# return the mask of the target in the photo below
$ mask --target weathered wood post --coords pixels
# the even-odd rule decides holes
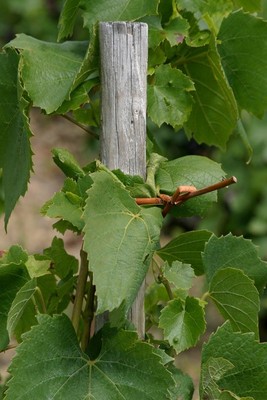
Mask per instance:
[[[100,24],[100,43],[101,65],[102,97],[102,124],[101,147],[101,159],[104,164],[111,169],[121,169],[124,173],[145,177],[146,173],[146,92],[148,41],[148,29],[146,23],[109,22]],[[144,337],[144,282],[132,308],[130,317],[136,327],[140,337]]]

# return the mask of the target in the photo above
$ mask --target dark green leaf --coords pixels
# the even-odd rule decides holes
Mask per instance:
[[[20,67],[23,84],[34,105],[44,109],[47,113],[51,113],[59,108],[64,101],[70,98],[71,91],[77,87],[80,82],[81,71],[84,67],[84,60],[86,57],[86,53],[88,46],[88,42],[67,42],[60,44],[44,42],[31,37],[24,34],[20,34],[7,45],[19,50],[21,57]],[[83,73],[83,80],[86,78]]]
[[[225,371],[223,377],[216,382],[220,389],[227,390],[239,396],[251,399],[251,397],[255,400],[265,400],[267,389],[267,344],[256,341],[252,333],[247,333],[243,334],[239,332],[233,332],[230,323],[225,323],[222,327],[218,329],[216,333],[211,336],[209,342],[204,347],[202,353],[202,365],[207,364],[211,358],[217,359],[221,357],[233,365],[233,368]],[[203,385],[203,375],[202,377],[201,388]]]
[[[32,166],[32,154],[29,140],[31,136],[28,113],[29,103],[24,99],[24,94],[20,86],[18,68],[19,58],[15,51],[9,51],[0,54],[0,90],[1,94],[0,115],[0,168],[3,168],[3,187],[5,199],[5,225],[7,225],[10,215],[16,204],[20,196],[24,196],[26,192]]]
[[[255,282],[255,286],[261,291],[265,285],[267,280],[267,263],[261,260],[258,256],[257,249],[250,240],[245,239],[242,237],[236,237],[231,234],[219,238],[214,235],[211,237],[206,245],[203,257],[203,262],[208,282],[210,282],[214,274],[220,269],[229,267],[243,270],[244,273]]]
[[[235,96],[241,108],[249,111],[260,117],[267,108],[267,47],[267,22],[252,15],[240,11],[232,14],[223,21],[218,37],[221,42],[218,48],[221,56],[224,69]]]
[[[163,162],[158,170],[156,174],[156,183],[159,187],[161,192],[169,194],[173,194],[180,185],[192,185],[199,189],[217,182],[223,178],[224,173],[219,164],[205,157],[199,156],[186,156],[171,161]],[[208,194],[197,197],[190,200],[180,206],[173,207],[172,212],[177,216],[187,216],[198,215],[203,216],[209,206],[218,199],[216,191]]]
[[[10,337],[12,336],[16,328],[18,323],[23,316],[24,312],[30,302],[32,306],[34,292],[35,294],[37,284],[36,279],[31,279],[24,284],[17,293],[11,305],[10,309],[8,313],[7,324],[7,329]]]
[[[251,332],[255,333],[255,337],[258,338],[258,314],[260,306],[260,302],[258,292],[252,280],[249,278],[240,270],[232,268],[225,268],[217,271],[217,273],[212,278],[209,289],[209,295],[216,305],[223,317],[230,320],[232,326],[235,331],[247,332]]]
[[[26,268],[22,265],[16,265],[11,263],[5,266],[0,266],[0,333],[1,331],[0,340],[0,350],[5,349],[9,341],[8,332],[6,326],[8,313],[10,309],[12,303],[17,293],[20,289],[29,279],[28,274]]]
[[[198,143],[204,142],[209,145],[215,145],[224,149],[228,140],[236,125],[238,117],[238,112],[236,102],[230,86],[227,81],[222,68],[220,58],[213,39],[209,46],[197,48],[188,48],[183,65],[184,70],[194,83],[196,91],[192,94],[194,102],[191,114],[186,126],[189,136],[193,136]]]
[[[54,148],[53,150],[52,148],[53,159],[55,163],[63,172],[66,176],[71,178],[76,179],[79,177],[83,177],[85,174],[75,158],[68,150],[60,148]]]
[[[98,400],[135,400],[140,397],[144,400],[160,400],[167,399],[168,388],[174,385],[171,375],[165,368],[161,362],[161,357],[154,353],[153,347],[145,343],[138,341],[136,333],[123,331],[119,332],[109,330],[102,336],[102,348],[98,357],[92,360],[80,349],[75,332],[68,318],[64,315],[52,318],[41,314],[39,318],[40,325],[33,327],[31,331],[24,335],[24,340],[17,350],[17,356],[13,359],[10,369],[12,377],[8,384],[9,388],[6,396],[6,400],[53,398],[55,400],[72,400],[75,392],[75,400],[81,400],[87,398]]]
[[[196,231],[188,232],[181,234],[176,238],[172,240],[163,247],[156,252],[161,258],[169,263],[171,263],[176,260],[186,263],[191,265],[197,275],[200,275],[204,273],[202,258],[201,254],[204,250],[205,243],[208,241],[212,233],[205,230],[200,231]]]
[[[234,0],[234,4],[235,3],[237,7],[243,7],[244,11],[254,12],[256,11],[260,11],[262,8],[262,1],[260,0]]]
[[[79,10],[80,2],[79,0],[66,0],[61,13],[59,20],[59,24],[58,41],[60,41],[70,36],[72,36],[74,27],[76,20],[77,15]]]
[[[185,350],[193,346],[195,346],[201,334],[203,334],[206,326],[204,316],[204,311],[198,300],[194,298],[187,297],[185,303],[179,299],[171,300],[166,307],[162,310],[159,323],[159,327],[164,330],[164,338],[167,339],[171,346],[173,346],[177,353]]]
[[[147,94],[148,98],[148,114],[153,121],[160,127],[164,122],[176,127],[182,126],[188,118],[192,108],[193,100],[190,92],[194,91],[194,87],[192,81],[178,69],[174,69],[169,65],[162,65],[155,68],[155,75],[153,83],[149,85]]]
[[[96,1],[92,0],[80,0],[80,5],[83,10],[84,25],[90,28],[94,25],[100,21],[102,22],[109,21],[133,21],[138,19],[146,15],[155,15],[157,12],[157,7],[160,0],[146,0],[145,2],[141,0],[132,1],[124,0],[112,0],[112,7],[110,7],[110,0],[100,0]]]
[[[78,260],[73,256],[68,254],[65,249],[63,240],[54,236],[51,247],[44,250],[44,254],[50,258],[53,263],[53,267],[56,275],[63,279],[64,278],[71,273],[72,275],[76,273],[78,269]]]
[[[90,258],[90,268],[93,272],[96,286],[96,293],[98,297],[98,313],[118,308],[125,299],[127,308],[132,303],[146,274],[152,254],[158,244],[160,227],[162,220],[160,209],[155,208],[141,209],[116,177],[108,172],[102,171],[91,175],[94,181],[93,187],[88,190],[88,198],[84,214],[85,228],[84,248]]]
[[[181,370],[177,369],[174,365],[168,366],[168,368],[171,373],[175,381],[175,387],[171,388],[170,391],[171,394],[170,399],[172,400],[176,400],[180,399],[185,400],[192,400],[194,391],[194,387],[192,379],[189,375],[184,374]]]

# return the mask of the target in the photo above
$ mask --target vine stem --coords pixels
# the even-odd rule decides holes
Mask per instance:
[[[179,186],[176,190],[172,196],[169,196],[164,194],[160,194],[159,197],[151,198],[135,198],[137,205],[164,205],[162,213],[164,218],[173,206],[177,206],[194,197],[202,195],[225,187],[237,182],[237,178],[233,176],[228,178],[209,186],[203,188],[198,190],[193,186]]]
[[[82,312],[83,301],[85,293],[86,286],[88,273],[88,268],[87,253],[82,249],[81,248],[80,255],[80,269],[77,282],[77,286],[75,299],[73,308],[72,317],[72,321],[74,328],[77,334],[78,330],[80,321],[80,317]]]
[[[82,129],[83,130],[87,133],[94,137],[95,139],[99,139],[99,135],[88,128],[81,124],[73,118],[70,116],[66,114],[60,116],[71,122]]]
[[[95,287],[93,284],[93,275],[91,271],[88,272],[88,273],[90,280],[88,283],[89,285],[87,292],[87,298],[83,317],[84,323],[84,327],[82,336],[81,341],[81,349],[85,351],[89,341],[90,337],[92,323],[94,318],[95,304],[94,305],[95,297]]]

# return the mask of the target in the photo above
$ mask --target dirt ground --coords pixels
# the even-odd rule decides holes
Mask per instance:
[[[82,166],[98,157],[97,150],[90,151],[88,145],[88,138],[86,133],[82,130],[66,120],[59,117],[48,117],[41,114],[37,110],[33,110],[31,117],[31,125],[34,135],[31,142],[34,154],[34,173],[31,178],[28,191],[24,198],[20,199],[11,217],[8,227],[8,233],[5,232],[3,220],[0,221],[0,250],[8,249],[11,244],[19,244],[30,253],[42,252],[44,248],[49,247],[52,240],[55,235],[60,236],[57,232],[53,231],[52,225],[55,221],[49,218],[41,216],[40,209],[45,202],[53,196],[53,194],[61,188],[64,178],[63,173],[54,165],[51,155],[51,149],[55,147],[62,147],[71,151],[80,162]],[[195,385],[198,385],[198,380],[200,368],[200,348],[198,347],[180,355],[177,359],[177,366],[194,378]],[[74,235],[70,233],[65,235],[64,241],[68,252],[78,256],[81,244],[80,240]],[[7,367],[14,353],[13,349],[0,354],[0,373],[4,379],[7,375]],[[198,399],[197,393],[195,393],[194,400]],[[215,318],[215,324],[218,324]]]

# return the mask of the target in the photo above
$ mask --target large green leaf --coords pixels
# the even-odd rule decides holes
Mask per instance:
[[[266,400],[267,384],[267,343],[260,343],[254,339],[254,335],[250,333],[233,332],[230,323],[225,323],[222,327],[218,329],[216,333],[211,336],[209,342],[205,344],[202,353],[202,365],[207,364],[211,358],[215,359],[222,358],[226,360],[234,366],[224,373],[222,377],[217,382],[218,387],[226,391],[230,391],[238,396],[248,397],[250,400],[251,396],[255,400]],[[201,380],[201,391],[203,391],[203,374]],[[200,398],[204,400],[205,396]]]
[[[171,300],[163,310],[162,310],[158,326],[164,330],[164,337],[176,351],[178,353],[196,345],[200,335],[204,333],[206,326],[204,316],[204,311],[198,300],[194,298],[187,297],[185,302],[179,299]]]
[[[84,214],[85,226],[84,248],[89,256],[90,268],[93,272],[94,280],[98,302],[98,313],[119,307],[124,300],[128,308],[132,302],[146,274],[152,254],[158,244],[160,227],[162,220],[160,209],[155,208],[141,209],[121,183],[112,173],[101,171],[91,175],[95,183],[88,191],[88,197]]]
[[[267,90],[267,22],[252,15],[240,11],[230,15],[222,24],[218,37],[221,43],[218,48],[222,59],[222,63],[226,74],[240,107],[249,111],[258,116],[262,115],[267,107],[267,98],[266,94]]]
[[[0,350],[5,349],[9,341],[9,337],[8,332],[6,327],[8,314],[12,303],[17,293],[20,289],[29,279],[28,274],[26,268],[22,265],[18,265],[10,263],[10,264],[0,267],[0,333],[1,331],[0,340]]]
[[[163,247],[156,252],[161,258],[169,263],[171,263],[176,260],[180,261],[184,263],[190,264],[194,270],[196,275],[200,275],[204,273],[202,258],[201,254],[204,250],[205,243],[208,241],[212,233],[206,230],[196,231],[188,232],[181,234],[172,240]]]
[[[81,400],[86,398],[97,400],[135,400],[140,397],[144,400],[160,400],[167,399],[168,389],[175,384],[170,374],[161,362],[161,357],[154,353],[153,347],[145,343],[138,341],[136,333],[123,331],[119,332],[110,330],[102,336],[102,348],[97,358],[91,359],[80,349],[74,329],[67,317],[63,315],[52,318],[42,314],[39,318],[40,325],[33,327],[31,331],[24,335],[24,340],[17,350],[17,356],[13,359],[10,369],[12,378],[9,382],[6,400],[46,399],[51,397],[55,400],[74,400]]]
[[[160,127],[164,122],[176,127],[182,126],[188,118],[192,108],[193,100],[190,92],[194,90],[194,87],[192,81],[178,69],[174,69],[169,65],[162,65],[156,68],[153,82],[148,87],[147,95],[148,99],[148,114],[153,121]]]
[[[92,0],[80,0],[80,5],[83,10],[84,25],[90,28],[98,22],[111,21],[133,21],[138,19],[146,15],[155,15],[157,12],[157,7],[160,0],[145,0],[147,1],[139,0],[132,1],[126,0],[112,0],[112,8],[109,0],[100,0],[96,1]]]
[[[232,268],[225,268],[217,271],[217,272],[213,277],[209,289],[209,295],[212,299],[225,319],[229,319],[234,330],[244,332],[253,332],[257,338],[258,336],[258,315],[260,303],[258,292],[251,279],[249,278],[240,270]]]
[[[8,43],[8,47],[17,48],[21,56],[20,68],[21,76],[25,90],[27,91],[34,105],[44,109],[47,113],[51,113],[59,108],[64,100],[69,100],[71,91],[77,87],[80,82],[81,71],[84,67],[84,61],[89,42],[67,42],[59,44],[41,41],[24,34],[19,34],[15,39]],[[83,81],[86,76],[83,74]]]
[[[219,238],[214,235],[211,237],[206,245],[203,257],[203,262],[208,282],[210,282],[215,273],[220,269],[229,267],[243,270],[244,273],[254,281],[256,287],[260,290],[264,288],[267,281],[267,263],[261,260],[258,256],[257,249],[250,240],[245,239],[242,237],[236,237],[231,234]]]
[[[205,157],[199,156],[186,156],[170,161],[163,162],[156,173],[155,180],[161,192],[171,194],[175,192],[178,186],[185,185],[192,185],[199,189],[213,184],[223,179],[224,173],[219,164]],[[217,196],[216,191],[208,194],[191,199],[180,206],[173,207],[172,212],[178,216],[187,216],[198,215],[203,216],[209,206],[217,200]]]
[[[196,91],[192,94],[194,99],[194,103],[190,117],[186,125],[188,135],[193,136],[198,143],[204,142],[209,145],[215,145],[224,149],[228,140],[236,125],[238,117],[238,112],[236,102],[232,90],[227,81],[221,65],[221,61],[213,39],[208,46],[196,48],[188,48],[182,60],[184,70],[194,83]]]
[[[29,139],[31,135],[29,126],[28,109],[28,104],[20,87],[18,69],[19,56],[13,51],[8,51],[0,54],[0,90],[1,94],[0,107],[0,168],[3,168],[3,185],[5,200],[5,224],[7,225],[10,215],[19,197],[24,195],[26,192],[32,166],[32,154]]]

